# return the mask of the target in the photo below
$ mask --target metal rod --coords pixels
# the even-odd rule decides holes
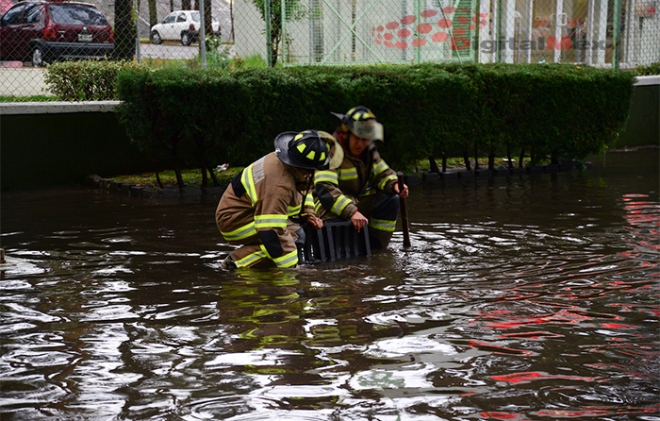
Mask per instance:
[[[408,220],[406,204],[405,198],[400,197],[400,208],[402,224],[403,234],[404,240],[403,238],[403,243],[404,247],[410,247],[411,245],[409,234]],[[404,183],[403,178],[403,174],[398,172],[398,184],[400,191],[403,187]]]

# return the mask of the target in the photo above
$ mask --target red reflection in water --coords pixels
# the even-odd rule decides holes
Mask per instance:
[[[480,414],[482,418],[497,420],[523,420],[522,415],[513,413],[501,412],[496,412],[490,411],[492,412],[483,412]]]
[[[589,406],[576,410],[563,410],[555,409],[538,411],[534,414],[541,416],[556,418],[598,417],[621,415],[646,414],[655,413],[660,408],[660,404],[658,404],[653,407],[645,408],[640,408],[628,406],[624,407],[594,406]]]
[[[521,350],[497,345],[485,342],[472,340],[473,341],[469,341],[468,345],[481,350],[490,351],[497,354],[519,355],[528,356],[535,355],[536,353],[526,350]]]
[[[537,372],[522,372],[496,376],[490,376],[492,380],[510,383],[528,383],[534,381],[540,380],[559,379],[592,382],[602,382],[604,379],[600,377],[577,376],[565,375],[554,375],[547,373],[535,371]]]

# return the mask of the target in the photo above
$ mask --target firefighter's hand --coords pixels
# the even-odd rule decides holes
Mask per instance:
[[[363,227],[367,224],[368,224],[368,219],[362,214],[358,211],[356,211],[351,218],[350,218],[353,225],[357,232],[360,232]]]
[[[394,183],[393,188],[394,192],[400,196],[400,197],[405,199],[408,195],[409,193],[408,186],[404,184],[402,189],[399,188],[399,183]]]
[[[314,215],[306,215],[306,220],[309,225],[316,229],[321,229],[323,226],[323,219],[319,218]]]

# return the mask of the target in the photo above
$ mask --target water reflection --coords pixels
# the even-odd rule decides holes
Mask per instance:
[[[2,244],[8,251],[10,265],[1,268],[0,299],[2,349],[0,356],[0,415],[3,420],[79,419],[100,420],[202,420],[206,419],[277,420],[575,419],[660,420],[659,400],[658,285],[659,239],[658,161],[643,153],[609,156],[592,171],[466,181],[414,187],[408,200],[412,247],[403,250],[401,235],[395,235],[390,251],[372,257],[306,267],[299,271],[241,271],[229,274],[218,269],[218,261],[232,249],[217,236],[213,218],[214,200],[140,200],[81,189],[54,191],[3,193]]]

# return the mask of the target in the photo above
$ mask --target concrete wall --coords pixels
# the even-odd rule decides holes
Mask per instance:
[[[618,148],[639,146],[646,145],[660,145],[660,76],[645,76],[639,77],[634,89],[631,101],[631,110],[629,120],[626,129],[621,133],[620,137],[615,146]]]
[[[107,177],[122,174],[150,171],[147,158],[131,143],[116,117],[114,109],[118,102],[64,103],[10,103],[0,104],[0,181],[2,190],[82,183],[88,175],[96,174]]]

